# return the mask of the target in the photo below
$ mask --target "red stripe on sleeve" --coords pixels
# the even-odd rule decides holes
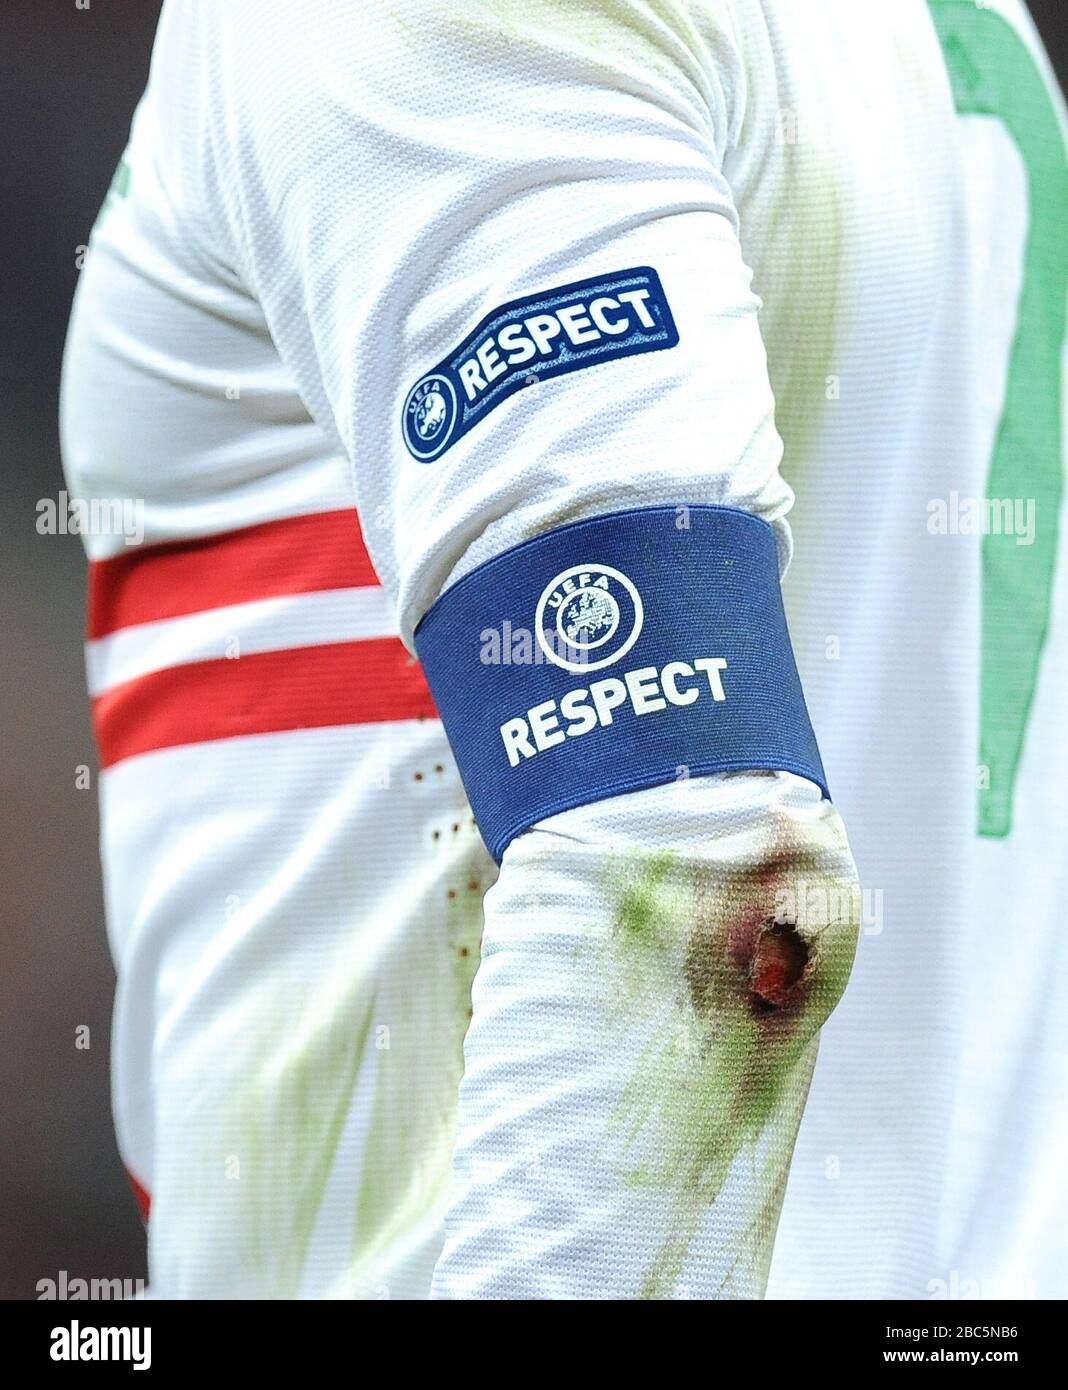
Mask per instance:
[[[377,587],[379,583],[366,548],[355,510],[350,508],[288,518],[194,540],[143,546],[89,566],[88,638],[96,639],[123,628],[246,602],[294,594],[358,587]]]
[[[126,758],[164,748],[236,737],[301,729],[438,717],[422,670],[396,636],[244,655],[234,660],[218,659],[169,667],[116,686],[93,701],[93,719],[102,767],[107,768]]]
[[[151,1200],[150,1195],[129,1169],[125,1169],[126,1175],[132,1190],[143,1222],[147,1225],[149,1218],[151,1206]]]

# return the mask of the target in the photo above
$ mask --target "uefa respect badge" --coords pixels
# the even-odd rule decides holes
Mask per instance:
[[[576,282],[507,302],[485,317],[446,358],[419,378],[404,397],[401,419],[402,438],[410,455],[423,464],[438,459],[509,396],[534,383],[629,356],[672,348],[678,344],[678,332],[657,272],[646,266]]]

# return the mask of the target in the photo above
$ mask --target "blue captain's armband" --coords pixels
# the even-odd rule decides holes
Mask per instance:
[[[433,604],[416,631],[416,645],[483,838],[498,863],[511,839],[550,815],[604,798],[690,776],[758,769],[789,771],[829,791],[794,660],[782,601],[775,536],[768,523],[749,514],[720,506],[636,509],[570,524],[517,546],[465,575]]]

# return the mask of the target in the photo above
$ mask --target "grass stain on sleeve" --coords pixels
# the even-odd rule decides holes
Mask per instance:
[[[620,1018],[644,1027],[644,1042],[602,1138],[601,1154],[630,1186],[654,1189],[665,1195],[664,1233],[640,1288],[642,1298],[667,1298],[676,1288],[691,1250],[710,1213],[725,1270],[721,1288],[735,1296],[760,1296],[765,1285],[783,1192],[816,1057],[819,1028],[844,986],[852,960],[855,922],[833,920],[800,930],[770,914],[776,887],[796,873],[810,881],[829,872],[818,855],[788,852],[746,867],[714,870],[661,854],[615,865],[611,875],[617,906],[604,968],[618,996]]]

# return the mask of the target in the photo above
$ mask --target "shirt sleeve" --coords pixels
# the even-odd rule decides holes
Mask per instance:
[[[195,173],[310,410],[350,458],[366,539],[407,641],[439,595],[481,562],[566,523],[626,508],[710,504],[744,509],[772,524],[786,569],[789,505],[755,298],[726,171],[745,119],[745,70],[727,3],[414,0],[396,4],[235,0],[176,9],[208,54],[206,91],[174,97],[203,103]],[[437,1297],[701,1296],[760,1293],[821,1021],[844,984],[856,926],[848,909],[812,926],[773,915],[793,875],[851,885],[854,871],[840,820],[812,785],[785,773],[717,775],[621,796],[554,816],[512,842],[487,906],[455,1150],[456,1192],[434,1288]],[[501,365],[499,339],[478,359],[478,333],[504,306],[535,305],[564,287],[614,283],[637,268],[655,273],[678,336],[674,345],[582,362],[503,394],[433,458],[418,458],[405,431],[414,388],[467,343],[486,378]],[[443,390],[416,426],[434,436],[453,407]],[[571,327],[597,326],[588,298]]]
[[[723,169],[744,112],[744,73],[724,4],[579,4],[556,0],[517,5],[480,1],[301,5],[239,2],[205,9],[219,79],[207,99],[201,160],[249,284],[311,410],[349,454],[368,544],[382,581],[395,597],[405,640],[440,592],[472,567],[523,540],[572,520],[627,506],[719,503],[751,510],[778,526],[785,560],[790,492],[777,470],[781,455],[750,273],[740,251],[736,210]],[[655,270],[678,330],[677,347],[610,359],[540,381],[534,358],[531,387],[505,395],[445,452],[428,463],[408,452],[403,425],[409,390],[501,306],[638,267]]]

